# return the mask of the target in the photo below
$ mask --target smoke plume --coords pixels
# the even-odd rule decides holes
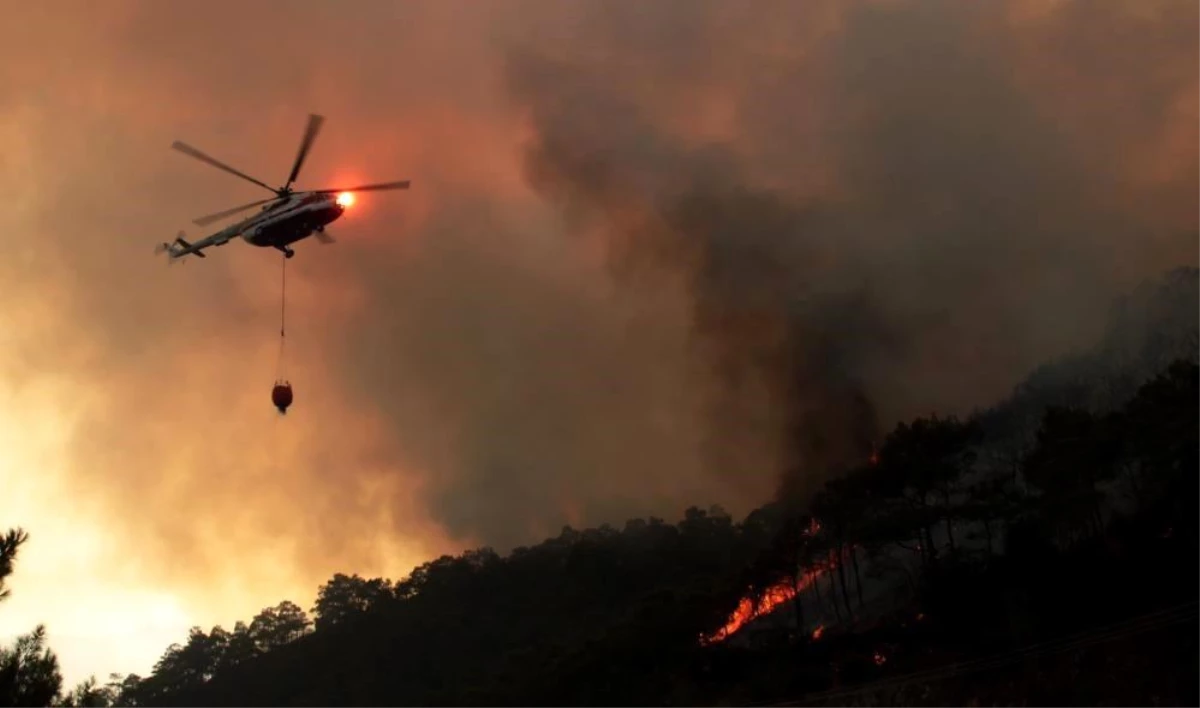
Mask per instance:
[[[1004,394],[1031,366],[1095,339],[1112,296],[1169,267],[1197,261],[1196,3],[1076,0],[807,2],[407,2],[171,3],[126,1],[9,7],[6,21],[19,28],[0,50],[0,212],[4,406],[24,414],[14,425],[2,521],[27,525],[34,537],[9,612],[66,616],[77,597],[22,588],[69,588],[62,575],[95,577],[96,597],[128,598],[133,587],[178,597],[188,621],[229,623],[289,594],[299,600],[335,571],[400,575],[429,555],[484,543],[502,550],[560,530],[718,502],[742,514],[783,488],[801,495],[840,465],[854,462],[898,418],[962,410]],[[288,351],[278,371],[279,255],[234,243],[187,267],[166,269],[150,252],[194,216],[267,195],[167,149],[179,137],[270,183],[283,181],[308,111],[329,118],[297,187],[412,178],[412,192],[366,196],[332,229],[337,245],[301,244],[288,267]],[[278,374],[295,384],[297,403],[281,421],[267,399]],[[111,636],[81,618],[73,630],[100,656]],[[117,598],[79,615],[107,617]]]

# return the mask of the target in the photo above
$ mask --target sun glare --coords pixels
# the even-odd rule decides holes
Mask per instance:
[[[349,192],[343,192],[337,195],[336,201],[342,208],[348,208],[354,204],[355,200],[353,193]]]
[[[0,646],[45,621],[67,686],[94,674],[100,677],[111,671],[149,669],[165,647],[185,634],[191,619],[175,598],[146,589],[130,589],[123,574],[113,570],[111,540],[89,512],[88,500],[70,495],[65,487],[67,461],[62,451],[70,440],[71,420],[49,402],[63,394],[54,387],[30,386],[19,392],[0,379],[0,445],[6,452],[0,460],[0,532],[19,526],[29,531],[29,542],[22,548],[11,584],[12,595],[6,599],[0,617]],[[89,591],[81,596],[64,577],[89,577]]]

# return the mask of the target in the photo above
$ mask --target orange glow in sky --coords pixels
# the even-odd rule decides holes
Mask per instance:
[[[782,414],[765,379],[719,374],[697,334],[698,289],[721,258],[658,265],[669,256],[637,250],[670,225],[697,245],[730,216],[724,206],[675,227],[676,197],[701,182],[787,214],[769,224],[805,224],[791,254],[804,283],[786,302],[863,285],[905,356],[873,350],[863,358],[884,418],[991,403],[1035,365],[1070,349],[1104,321],[1108,294],[1178,263],[1196,263],[1196,78],[1194,3],[1098,3],[1082,0],[941,3],[762,0],[768,6],[664,0],[630,12],[604,2],[480,3],[461,0],[355,0],[352,13],[326,0],[263,3],[57,0],[5,5],[0,78],[0,530],[22,525],[30,534],[0,607],[0,643],[43,622],[69,684],[113,672],[146,674],[170,643],[186,640],[189,626],[231,625],[285,599],[310,608],[318,586],[338,572],[400,579],[425,560],[482,544],[512,548],[572,526],[620,525],[630,517],[677,518],[688,505],[718,503],[740,517],[777,490]],[[287,266],[286,344],[280,357],[281,254],[236,240],[181,268],[167,268],[152,252],[197,216],[262,198],[263,190],[170,150],[178,138],[271,185],[288,174],[308,112],[327,119],[295,185],[298,191],[411,178],[414,187],[369,197],[329,244],[302,239]],[[769,240],[757,223],[724,246],[750,284],[788,282],[745,243]],[[284,418],[270,404],[272,382],[289,379],[296,399]],[[936,32],[937,63],[907,49],[925,45],[922,32]],[[728,380],[743,381],[730,401],[712,393]],[[778,352],[753,351],[745,362],[784,361]],[[613,277],[626,263],[653,277]],[[712,13],[679,23],[676,12]]]

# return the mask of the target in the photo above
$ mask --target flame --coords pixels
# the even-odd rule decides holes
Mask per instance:
[[[794,587],[789,580],[781,581],[770,587],[758,598],[751,596],[743,597],[722,627],[711,634],[701,636],[700,641],[702,647],[723,641],[751,622],[770,613],[805,590],[828,571],[837,567],[841,560],[836,550],[830,550],[828,557],[824,563],[805,572]],[[819,521],[814,518],[810,523],[810,528],[804,532],[808,535],[815,535],[821,528]],[[824,631],[823,624],[815,629],[812,636],[814,640],[818,639]],[[849,554],[850,548],[843,549],[843,554]]]
[[[813,631],[811,637],[814,642],[819,639],[823,634],[825,630],[824,625],[818,625]]]
[[[805,573],[794,586],[788,579],[770,587],[757,600],[749,596],[742,598],[737,607],[731,614],[724,626],[710,635],[702,636],[700,642],[704,646],[723,641],[749,623],[758,618],[769,614],[807,588],[822,575],[825,569],[813,569]]]
[[[876,666],[882,666],[887,661],[887,657],[883,653],[876,651],[873,656],[873,660]]]
[[[758,600],[748,596],[742,598],[724,626],[712,634],[701,638],[701,645],[708,645],[725,640],[748,623],[773,611],[780,606],[794,598],[797,592],[801,591],[811,583],[815,573],[806,573],[794,588],[790,581],[784,581],[768,588]]]

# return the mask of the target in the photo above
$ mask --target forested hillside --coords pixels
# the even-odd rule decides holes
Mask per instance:
[[[195,628],[183,643],[169,647],[149,677],[117,677],[109,687],[82,687],[66,700],[74,704],[173,705],[736,704],[796,701],[820,704],[1196,704],[1199,655],[1197,645],[1200,467],[1200,369],[1197,365],[1197,270],[1185,268],[1136,293],[1115,310],[1109,333],[1092,351],[1040,368],[1005,401],[964,419],[930,416],[900,423],[849,473],[830,480],[813,498],[769,503],[739,522],[718,508],[691,508],[676,524],[653,518],[581,531],[567,528],[557,537],[503,556],[485,548],[432,560],[398,581],[337,575],[322,587],[311,613],[287,601],[229,630]]]

